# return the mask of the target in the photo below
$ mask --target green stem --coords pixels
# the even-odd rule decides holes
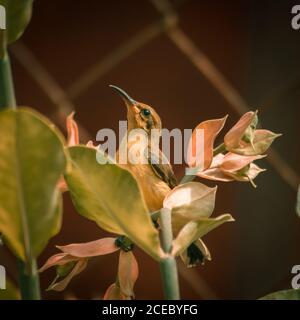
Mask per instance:
[[[40,291],[39,277],[38,274],[36,260],[34,259],[31,264],[31,269],[29,272],[26,265],[23,261],[19,260],[18,259],[19,276],[19,280],[22,300],[41,300]]]
[[[221,144],[217,147],[215,148],[213,152],[213,156],[215,156],[221,153],[227,152],[226,147],[224,143]]]
[[[170,255],[172,247],[172,242],[173,238],[171,220],[171,211],[168,209],[162,208],[160,214],[161,238],[161,242],[163,250],[169,255],[161,261],[160,264],[161,275],[163,284],[164,294],[166,300],[180,300],[178,275],[177,266],[175,258]]]
[[[197,173],[201,170],[202,170],[200,166],[198,167],[194,167],[185,169],[187,170],[186,173],[188,170],[188,174],[185,175],[180,182],[180,184],[182,184],[193,181],[195,178]]]
[[[16,108],[16,102],[13,82],[9,56],[6,52],[1,60],[0,58],[0,109],[9,108]]]
[[[190,175],[185,175],[180,182],[180,184],[182,184],[186,183],[191,182],[195,179],[196,175],[192,174],[188,174]]]
[[[21,293],[22,299],[27,300],[36,300],[40,299],[40,295],[39,276],[38,276],[36,260],[34,259],[24,262],[19,259],[18,261],[19,277]],[[0,58],[0,109],[11,108],[16,109],[16,101],[12,74],[9,56],[6,51],[3,58]]]
[[[151,213],[151,217],[152,221],[157,221],[160,216],[160,211],[156,211]]]

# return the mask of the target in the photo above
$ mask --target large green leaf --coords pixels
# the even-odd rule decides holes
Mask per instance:
[[[300,300],[300,289],[296,290],[295,289],[292,289],[288,290],[284,290],[272,293],[265,296],[260,299],[261,300]]]
[[[71,195],[74,204],[79,213],[88,218],[94,221],[102,228],[110,232],[127,236],[146,252],[156,259],[159,259],[162,255],[162,251],[160,247],[158,233],[153,225],[137,182],[129,171],[125,170],[114,164],[99,164],[96,160],[96,150],[94,149],[82,146],[69,147],[69,153],[71,158],[70,165],[65,176]]]
[[[25,109],[7,110],[0,112],[0,214],[0,231],[3,235],[4,241],[17,256],[26,261],[37,256],[43,249],[50,237],[58,232],[61,224],[61,196],[56,185],[65,168],[65,158],[63,140],[50,122],[42,116],[31,110]]]
[[[33,0],[0,0],[0,5],[4,6],[6,10],[6,30],[0,30],[0,57],[4,57],[3,56],[4,49],[8,43],[9,44],[17,40],[21,36],[25,29],[31,18],[32,10],[32,6]]]

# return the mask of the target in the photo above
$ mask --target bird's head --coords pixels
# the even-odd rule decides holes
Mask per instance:
[[[152,129],[156,129],[161,130],[162,126],[161,121],[159,116],[153,108],[143,103],[136,101],[129,96],[125,91],[114,85],[109,86],[114,89],[121,97],[125,103],[127,108],[127,112],[128,130],[137,129],[141,129],[145,130],[149,135]]]

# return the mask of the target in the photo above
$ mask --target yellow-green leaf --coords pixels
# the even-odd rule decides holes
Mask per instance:
[[[33,0],[0,0],[0,4],[5,8],[6,14],[6,30],[0,30],[0,57],[3,57],[4,52],[7,45],[17,40],[21,36],[29,22],[31,18]]]
[[[300,300],[300,289],[292,289],[288,290],[284,290],[272,293],[265,296],[260,299],[261,300]]]
[[[162,255],[162,251],[160,247],[158,233],[153,225],[137,182],[129,171],[125,170],[114,164],[99,164],[96,160],[96,150],[83,146],[69,147],[71,162],[70,168],[67,171],[65,178],[69,188],[73,202],[78,212],[82,215],[96,222],[102,228],[110,232],[128,236],[135,243],[154,258],[159,259]]]
[[[13,252],[20,258],[27,261],[33,257],[37,257],[51,237],[59,231],[61,220],[61,196],[56,185],[65,168],[65,157],[63,143],[60,134],[48,120],[33,110],[21,109],[0,111],[0,183],[1,187],[0,194],[0,231],[3,235],[4,241]]]
[[[196,221],[191,221],[186,224],[181,230],[176,238],[173,242],[172,250],[172,254],[175,256],[181,253],[192,243],[205,235],[209,232],[226,222],[235,221],[230,214],[225,214],[214,218],[206,218],[200,219]]]

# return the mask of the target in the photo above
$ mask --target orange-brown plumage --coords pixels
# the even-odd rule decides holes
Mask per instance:
[[[130,171],[134,176],[138,182],[149,210],[152,211],[156,211],[162,208],[164,198],[169,191],[176,186],[177,182],[174,173],[170,164],[165,162],[165,158],[162,153],[158,147],[159,139],[153,139],[151,132],[160,133],[162,127],[160,118],[156,111],[151,107],[143,103],[138,102],[129,97],[128,94],[118,87],[111,86],[122,98],[126,104],[127,110],[128,132],[134,129],[142,129],[148,138],[148,143],[146,146],[141,140],[140,142],[134,141],[135,147],[134,151],[139,150],[143,153],[145,148],[148,150],[146,161],[148,163],[140,163],[134,164],[129,162],[120,166]],[[127,146],[126,152],[130,152],[132,144],[130,141]],[[152,152],[154,146],[158,151],[157,154]],[[118,151],[117,159],[120,155],[120,150]],[[151,150],[151,144],[156,144],[153,146]],[[164,158],[164,164],[162,160]]]

